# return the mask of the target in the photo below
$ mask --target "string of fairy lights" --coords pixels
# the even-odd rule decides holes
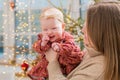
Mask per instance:
[[[16,0],[16,4],[17,3],[16,5],[13,1],[11,2],[5,1],[3,4],[5,8],[3,9],[5,9],[2,15],[4,21],[3,24],[2,28],[3,32],[2,34],[4,37],[3,36],[4,40],[3,38],[2,41],[4,44],[5,42],[7,43],[2,46],[6,49],[4,50],[6,50],[3,55],[5,59],[4,58],[2,61],[3,63],[14,64],[15,62],[15,60],[13,58],[17,57],[17,55],[21,54],[20,55],[17,59],[17,61],[21,61],[22,62],[25,58],[26,60],[26,56],[25,53],[32,53],[32,51],[29,47],[29,41],[30,41],[29,39],[31,38],[29,33],[31,32],[31,31],[28,26],[29,26],[29,25],[28,21],[32,21],[30,22],[34,21],[34,16],[36,15],[32,15],[29,17],[23,14],[26,14],[26,10],[25,8],[29,6],[27,5],[23,2],[21,2],[18,0]],[[15,28],[13,23],[12,25],[9,23],[13,22],[16,23],[14,22],[14,18],[10,18],[12,19],[8,18],[11,17],[11,13],[12,15],[15,14],[15,17],[18,23],[17,22],[15,26],[16,26]],[[16,66],[18,66],[17,63],[16,65],[12,67],[12,69],[15,73],[17,70]],[[35,29],[36,25],[34,28],[32,28],[34,32],[35,33],[30,33],[32,34],[36,34],[36,27]],[[17,5],[18,6],[23,6],[23,8],[22,9],[18,9]],[[5,75],[8,73],[5,71],[3,71],[2,74]],[[8,68],[9,66],[10,65],[5,65],[4,68]],[[16,44],[11,45],[11,42],[14,43]],[[14,9],[14,4],[17,7],[15,8]],[[29,54],[32,56],[33,56],[33,54]],[[9,58],[8,60],[5,58]],[[9,60],[10,58],[10,61],[9,63]],[[14,12],[16,11],[17,13]],[[9,25],[9,29],[8,27]],[[12,26],[14,27],[11,27]],[[12,40],[14,41],[11,41]],[[13,57],[14,56],[16,57]]]
[[[29,6],[27,5],[23,2],[21,2],[18,0],[16,0],[16,4],[14,1],[5,1],[3,4],[5,8],[4,12],[3,12],[2,16],[4,20],[3,25],[2,27],[3,31],[2,35],[5,36],[2,38],[4,38],[2,42],[5,43],[7,43],[3,45],[5,50],[4,54],[3,55],[11,60],[15,60],[11,58],[15,58],[17,56],[15,55],[22,54],[20,55],[22,56],[17,58],[22,61],[24,57],[25,59],[25,56],[26,58],[25,53],[32,53],[32,51],[30,47],[29,48],[29,44],[30,38],[31,38],[29,33],[31,32],[31,31],[28,26],[29,26],[28,20],[29,21],[34,21],[34,16],[36,15],[32,15],[29,17],[25,15],[27,11],[26,8],[27,7]],[[36,29],[35,27],[33,28],[34,32],[33,34],[36,34]],[[6,60],[5,58],[3,62],[8,62],[7,58]],[[11,17],[11,13],[13,16],[15,13],[15,19],[12,15]],[[19,6],[22,6],[21,10],[20,8],[19,10]],[[16,23],[14,20],[14,19],[18,21]],[[15,24],[16,27],[14,27],[14,22]],[[15,61],[11,62],[9,63],[15,63],[13,62]],[[9,24],[9,28],[8,30],[8,26]],[[9,18],[10,16],[11,18],[11,19]],[[13,44],[10,43],[12,42]],[[12,22],[12,26],[11,24]],[[11,41],[12,40],[14,41]]]

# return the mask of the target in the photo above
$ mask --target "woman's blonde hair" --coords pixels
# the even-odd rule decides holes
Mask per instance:
[[[87,12],[87,19],[86,23],[87,27],[87,33],[89,36],[89,38],[92,42],[95,47],[98,51],[102,52],[105,57],[105,62],[106,60],[105,64],[104,77],[105,80],[120,80],[120,78],[118,78],[120,75],[120,6],[119,2],[100,2],[95,4],[91,6],[90,6]]]

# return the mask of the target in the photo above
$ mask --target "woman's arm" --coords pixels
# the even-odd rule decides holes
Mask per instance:
[[[62,74],[59,63],[57,60],[57,56],[58,57],[56,52],[55,52],[51,49],[46,53],[46,57],[49,62],[47,69],[48,69],[49,76],[49,80],[103,80],[103,70],[104,70],[103,68],[104,64],[104,60],[102,56],[91,57],[87,59],[83,60],[83,62],[66,77]]]
[[[48,63],[47,69],[48,69],[48,74],[49,74],[49,80],[58,80],[56,79],[57,76],[61,77],[60,79],[62,80],[66,80],[66,78],[63,75],[61,71],[61,68],[60,68],[59,62],[58,62],[58,53],[52,49],[51,48],[45,53],[46,58],[48,60],[49,63]],[[61,79],[62,78],[62,79]],[[64,79],[63,79],[64,78]]]

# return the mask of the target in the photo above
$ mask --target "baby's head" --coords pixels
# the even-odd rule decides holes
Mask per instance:
[[[51,41],[54,41],[58,39],[58,38],[62,38],[62,32],[63,34],[65,24],[64,23],[63,13],[59,10],[55,8],[46,8],[48,9],[44,9],[41,14],[40,18],[41,26],[42,31],[44,34],[49,36]]]
[[[40,19],[44,19],[42,18],[46,19],[53,18],[58,20],[63,23],[64,23],[63,13],[59,10],[55,8],[47,8],[43,9],[41,14]]]

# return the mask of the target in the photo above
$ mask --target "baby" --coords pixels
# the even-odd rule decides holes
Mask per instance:
[[[34,80],[43,80],[47,78],[48,78],[48,74],[47,69],[48,62],[45,57],[45,52],[49,49],[51,48],[58,53],[59,57],[58,60],[60,64],[62,72],[64,73],[62,74],[68,75],[82,60],[84,54],[80,51],[80,48],[76,45],[75,44],[73,36],[64,30],[65,26],[65,25],[62,12],[55,8],[46,8],[48,9],[44,9],[41,14],[40,19],[42,32],[39,34],[38,35],[38,39],[33,45],[33,49],[40,54],[41,54],[41,59],[38,63],[37,65],[33,66],[33,68],[29,71],[28,76]]]

